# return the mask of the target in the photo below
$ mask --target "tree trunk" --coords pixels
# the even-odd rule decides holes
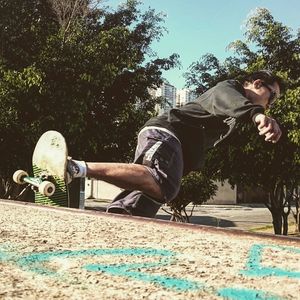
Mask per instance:
[[[294,214],[295,222],[295,231],[296,233],[300,233],[300,187],[296,187],[294,190],[294,195],[293,195],[295,202],[295,208],[296,210]]]
[[[283,233],[283,224],[285,225],[285,229],[284,231],[287,232],[288,230],[288,224],[287,222],[283,223],[284,210],[284,200],[283,183],[281,182],[275,182],[273,186],[269,193],[269,200],[266,204],[272,215],[274,232],[275,234],[282,235]]]
[[[296,232],[299,233],[300,233],[300,212],[298,209],[297,215],[296,228]]]
[[[272,211],[271,211],[273,222],[272,220],[273,225],[274,233],[278,235],[282,235],[282,226],[283,222],[282,221],[282,217],[281,213],[280,213],[276,210]]]
[[[284,235],[288,235],[288,216],[289,214],[284,213],[282,217],[283,222],[282,226],[283,224],[283,228],[282,233]]]
[[[299,202],[299,198],[295,197],[294,191],[296,190],[295,183],[284,183],[281,181],[277,181],[279,182],[274,183],[273,188],[269,194],[269,200],[266,204],[272,215],[273,221],[273,225],[275,234],[279,234],[288,235],[288,218],[292,210],[292,204],[295,198],[296,200],[296,212],[294,215],[299,231]]]

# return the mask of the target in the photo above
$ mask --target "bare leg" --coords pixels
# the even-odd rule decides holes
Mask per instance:
[[[125,189],[130,190],[138,190],[143,192],[157,199],[163,200],[163,196],[160,187],[145,166],[137,164],[115,163],[99,163],[87,162],[87,176],[94,178],[99,179]]]

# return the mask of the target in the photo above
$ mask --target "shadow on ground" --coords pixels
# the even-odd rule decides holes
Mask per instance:
[[[236,227],[236,224],[233,222],[229,220],[219,218],[208,216],[192,216],[190,219],[190,223],[194,224],[203,225],[213,226],[226,228],[227,227]],[[155,217],[158,219],[166,220],[170,220],[170,216],[169,215],[165,215],[159,214]]]
[[[201,225],[205,225],[225,228],[228,227],[237,227],[235,223],[229,220],[214,217],[208,216],[193,216],[191,217],[190,218],[190,223],[195,224]],[[89,206],[89,207],[84,208],[88,210],[93,210],[105,212],[106,211],[106,207],[93,206]],[[162,214],[157,214],[155,219],[159,219],[169,221],[170,219],[170,215]]]

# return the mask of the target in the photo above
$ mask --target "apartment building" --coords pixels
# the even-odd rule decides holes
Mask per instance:
[[[161,105],[157,105],[156,109],[158,113],[159,114],[160,114],[174,107],[176,107],[176,97],[177,91],[176,87],[170,84],[169,82],[165,81],[158,89],[154,90],[151,91],[151,94],[156,97],[161,97],[163,98],[163,102]]]
[[[195,100],[196,96],[192,91],[186,88],[182,89],[177,89],[177,88],[166,81],[159,88],[155,90],[150,90],[150,94],[155,97],[162,97],[164,100],[162,104],[157,106],[156,109],[158,113],[159,114],[160,114],[172,108],[176,107],[180,107],[189,102]]]
[[[186,88],[178,90],[177,89],[176,98],[176,107],[180,107],[187,103],[192,101],[196,99],[196,95],[190,90]]]

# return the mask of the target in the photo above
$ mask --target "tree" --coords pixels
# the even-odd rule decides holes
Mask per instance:
[[[261,186],[269,195],[265,202],[273,217],[274,233],[279,234],[287,234],[288,230],[287,218],[291,209],[292,197],[285,191],[294,190],[300,183],[300,82],[299,78],[300,64],[299,48],[300,44],[300,34],[293,35],[292,30],[275,20],[267,9],[259,8],[250,15],[245,24],[245,30],[246,41],[235,41],[229,47],[234,50],[236,55],[227,59],[222,63],[212,55],[207,55],[198,62],[194,63],[190,68],[190,72],[186,74],[187,84],[196,86],[196,91],[201,92],[220,80],[242,76],[245,72],[249,72],[261,69],[269,69],[286,80],[286,90],[269,112],[273,116],[280,122],[284,132],[280,142],[275,145],[267,144],[258,135],[253,125],[241,125],[237,135],[229,146],[213,149],[208,158],[207,163],[214,170],[217,177],[221,180],[228,179],[233,184],[242,184],[250,187]]]
[[[32,151],[39,136],[46,130],[53,129],[60,131],[66,137],[70,154],[79,159],[111,161],[128,161],[134,149],[133,145],[137,130],[154,112],[154,107],[157,101],[149,95],[149,89],[160,85],[162,70],[167,70],[178,64],[178,54],[173,54],[168,58],[160,58],[151,52],[151,42],[160,38],[164,31],[162,24],[164,16],[150,9],[144,12],[139,11],[137,1],[128,1],[114,11],[101,6],[94,7],[92,1],[65,0],[57,1],[40,0],[28,1],[8,1],[0,0],[0,34],[2,41],[0,56],[0,121],[1,157],[0,168],[3,187],[0,191],[0,197],[11,197],[15,194],[11,188],[11,176],[13,171],[19,168],[30,169]],[[63,7],[67,13],[62,15]]]
[[[17,70],[30,66],[37,58],[44,47],[47,38],[58,30],[58,26],[55,15],[52,9],[49,1],[45,0],[35,1],[25,0],[20,3],[20,1],[14,0],[0,0],[0,35],[1,39],[0,60],[5,63],[5,66],[10,69]]]

